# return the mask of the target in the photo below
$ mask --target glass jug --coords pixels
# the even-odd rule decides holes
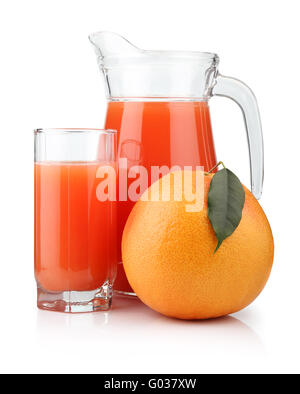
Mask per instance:
[[[261,196],[263,180],[263,141],[259,111],[255,97],[250,88],[239,80],[220,75],[218,71],[219,58],[216,54],[200,52],[162,51],[141,50],[119,35],[111,32],[99,32],[91,35],[90,40],[95,47],[99,66],[105,78],[108,104],[105,128],[118,130],[118,159],[127,159],[127,171],[134,166],[143,166],[150,172],[152,166],[166,166],[170,168],[174,166],[203,166],[205,171],[212,169],[217,163],[212,132],[208,100],[213,96],[225,96],[235,101],[240,107],[244,116],[249,146],[251,181],[252,192],[257,199]],[[121,261],[121,241],[123,229],[135,201],[120,201],[118,203],[118,228],[119,259],[118,272],[115,289],[121,293],[132,294],[132,290],[126,278]]]

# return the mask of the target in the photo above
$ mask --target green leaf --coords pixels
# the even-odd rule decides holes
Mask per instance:
[[[208,196],[208,213],[209,219],[217,237],[218,243],[215,252],[216,253],[225,239],[232,235],[240,223],[242,216],[242,212],[245,201],[245,192],[241,183],[237,176],[228,169],[224,168],[215,174],[212,179]]]

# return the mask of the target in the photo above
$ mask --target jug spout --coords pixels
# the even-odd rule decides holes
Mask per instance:
[[[91,34],[89,37],[90,42],[92,43],[95,48],[98,59],[100,62],[104,62],[105,59],[114,58],[121,58],[135,56],[140,50],[123,37],[121,35],[111,32],[106,31],[102,31]]]

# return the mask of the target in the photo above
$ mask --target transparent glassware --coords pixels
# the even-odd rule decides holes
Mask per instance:
[[[217,163],[208,103],[213,96],[225,96],[236,102],[242,111],[244,117],[249,149],[251,188],[255,197],[259,199],[262,192],[264,168],[263,138],[259,111],[256,99],[250,88],[239,80],[221,75],[218,70],[219,58],[217,54],[204,52],[166,51],[143,50],[133,45],[120,35],[109,32],[96,32],[89,37],[95,49],[99,66],[104,76],[108,105],[105,127],[117,130],[118,159],[128,159],[128,168],[141,164],[150,171],[151,166],[203,166],[205,170],[210,170]],[[118,242],[120,246],[124,224],[134,204],[132,201],[118,203]],[[126,294],[132,293],[121,264],[119,266],[115,289]],[[119,252],[119,263],[121,263],[121,253]]]
[[[40,309],[62,312],[90,312],[110,309],[112,299],[113,285],[116,274],[116,206],[114,201],[99,198],[99,185],[102,180],[104,167],[116,172],[115,156],[116,132],[112,130],[82,129],[39,129],[34,132],[35,142],[35,274],[37,285],[37,304]]]

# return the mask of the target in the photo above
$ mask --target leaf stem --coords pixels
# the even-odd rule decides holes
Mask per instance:
[[[226,167],[222,161],[219,161],[221,162],[217,162],[219,163],[212,168],[212,169],[207,172],[205,172],[205,175],[209,175],[210,174],[221,165],[222,165],[225,170],[226,168]]]

